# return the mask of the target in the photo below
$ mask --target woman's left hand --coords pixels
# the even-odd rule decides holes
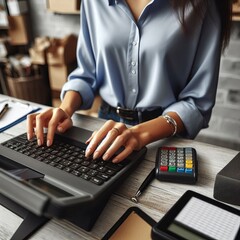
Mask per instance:
[[[108,120],[99,130],[94,132],[92,135],[86,142],[88,146],[86,150],[86,158],[93,154],[93,159],[96,159],[100,157],[104,160],[109,160],[121,147],[125,147],[120,153],[113,158],[112,162],[117,163],[123,160],[135,150],[139,150],[142,147],[139,140],[137,135],[130,129],[132,128],[127,128],[125,124],[111,120]]]

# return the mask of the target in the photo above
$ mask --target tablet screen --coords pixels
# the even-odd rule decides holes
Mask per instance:
[[[21,224],[23,222],[23,218],[20,217],[6,208],[1,205],[0,206],[0,239],[3,239],[10,240],[12,236],[13,236],[15,232]]]
[[[152,226],[148,223],[141,217],[135,212],[134,211],[130,213],[125,220],[118,228],[114,233],[109,239],[110,240],[124,240],[129,239],[134,240],[138,240],[142,239],[147,240],[151,240],[151,232]]]
[[[172,223],[169,225],[168,230],[180,236],[190,240],[201,239],[209,239],[209,237],[213,239],[223,240],[226,239],[230,240],[234,240],[237,234],[240,227],[240,216],[212,204],[204,201],[195,197],[192,197],[178,214]]]

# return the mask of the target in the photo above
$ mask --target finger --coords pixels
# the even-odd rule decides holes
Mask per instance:
[[[122,152],[115,157],[114,158],[112,161],[114,163],[118,163],[122,161],[128,157],[133,151],[134,148],[131,146],[127,146]]]
[[[59,124],[55,127],[51,127],[48,129],[47,138],[47,146],[51,146],[54,140],[54,137],[56,130],[61,133],[64,133],[65,131],[73,126],[72,120],[69,118],[67,119],[66,119],[61,123]]]
[[[125,124],[121,123],[118,123],[111,120],[110,120],[106,122],[106,123],[103,127],[96,135],[98,134],[102,134],[107,137],[105,137],[105,138],[100,145],[95,151],[93,155],[94,160],[95,159],[98,158],[103,155],[106,150],[107,152],[107,150],[112,143],[115,142],[115,139],[124,132],[124,136],[125,135],[130,132],[128,130],[128,129]],[[114,153],[114,150],[113,150],[109,152],[111,157]],[[109,159],[109,155],[105,155],[105,160]],[[119,144],[121,148],[121,140],[119,143]],[[106,136],[106,131],[108,131],[107,135]],[[125,139],[127,140],[127,136]],[[116,151],[118,149],[117,147]]]
[[[60,130],[60,132],[64,132],[65,131],[67,126],[71,127],[72,125],[72,123],[70,118],[61,108],[57,108],[53,110],[52,116],[50,120],[48,125],[47,142],[47,146],[48,146],[52,145],[55,133],[58,127]],[[59,127],[59,124],[63,124],[61,125]],[[64,122],[65,120],[65,124]]]
[[[68,118],[63,120],[63,122],[59,123],[57,127],[57,131],[63,133],[68,129],[73,126],[73,124],[72,119],[68,117]]]
[[[43,118],[40,114],[36,116],[36,123],[35,134],[37,139],[37,143],[40,147],[44,142],[44,135],[43,124],[42,120],[43,122]]]
[[[35,134],[37,138],[37,142],[40,147],[44,142],[44,127],[47,126],[48,126],[49,119],[51,119],[52,115],[52,109],[49,109],[37,115],[36,116],[36,121]]]
[[[92,146],[91,146],[90,142],[92,142],[95,135],[96,135],[97,131],[94,131],[90,137],[85,143],[88,145],[85,151],[85,157],[88,157],[86,158],[90,157],[93,152]]]
[[[27,116],[27,136],[28,140],[31,140],[34,136],[34,129],[36,125],[36,120],[35,122],[36,116],[38,114],[31,114]]]
[[[105,138],[103,140],[98,146],[94,153],[93,158],[94,159],[98,158],[103,155],[103,154],[116,139],[118,136],[120,132],[118,132],[120,131],[115,129],[117,128],[112,128],[107,134]],[[105,159],[103,160],[105,160],[109,159],[107,158]],[[107,156],[106,154],[105,158]],[[120,142],[119,144],[121,144]]]
[[[86,151],[85,156],[88,157],[94,152],[99,144],[104,139],[107,134],[113,127],[115,123],[114,121],[110,120],[108,120],[98,131],[94,132],[92,136],[90,138],[90,142],[88,141],[89,144],[88,145]]]
[[[111,146],[109,147],[103,156],[103,160],[109,160],[121,147],[126,145],[127,141],[128,142],[130,138],[131,140],[132,135],[130,130],[126,128],[114,141],[113,140]]]
[[[94,136],[94,138],[98,138],[97,139],[102,141],[110,130],[115,126],[116,122],[115,122],[112,120],[108,120],[96,133]]]
[[[138,146],[138,142],[137,141],[133,136],[130,129],[127,130],[123,132],[125,133],[123,134],[117,138],[111,146],[104,155],[103,158],[104,159],[106,158],[106,154],[108,159],[112,157],[117,151],[120,147],[124,146],[125,147],[123,151],[122,151],[117,155],[116,155],[112,161],[115,163],[117,163],[123,160],[130,154],[134,151],[132,150],[136,150]]]
[[[86,149],[85,153],[85,157],[90,157],[93,153],[97,147],[99,143],[93,136],[92,138]]]
[[[88,144],[90,143],[97,131],[94,131],[91,135],[89,139],[87,139],[85,143]]]

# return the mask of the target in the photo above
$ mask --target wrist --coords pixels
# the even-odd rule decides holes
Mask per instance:
[[[182,122],[178,115],[174,113],[168,113],[166,118],[166,114],[165,117],[161,116],[149,121],[136,125],[131,128],[132,132],[135,136],[138,142],[140,147],[142,147],[146,145],[155,141],[175,135],[177,133],[184,131],[184,127]]]
[[[61,104],[59,107],[67,116],[71,118],[71,116],[72,116],[74,112],[71,108],[72,107],[68,107],[66,106]]]
[[[151,141],[151,135],[149,130],[148,132],[147,128],[146,130],[144,124],[140,124],[136,125],[132,127],[131,126],[131,130],[134,136],[137,140],[138,144],[138,149],[140,149],[150,143],[151,143],[152,139]]]
[[[178,126],[177,123],[174,118],[170,116],[167,114],[166,114],[162,116],[167,122],[169,124],[170,124],[173,129],[173,131],[169,137],[175,136],[178,130]]]
[[[75,91],[67,91],[62,102],[60,105],[60,107],[70,118],[76,110],[81,106],[81,101],[82,103],[81,97],[79,93]]]

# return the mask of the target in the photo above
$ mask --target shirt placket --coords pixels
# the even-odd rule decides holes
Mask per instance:
[[[139,30],[137,26],[134,22],[132,22],[128,50],[128,60],[127,58],[128,64],[128,96],[126,96],[126,106],[133,109],[135,107],[139,90],[138,82],[139,74],[138,68],[139,66],[139,57],[140,37]]]

